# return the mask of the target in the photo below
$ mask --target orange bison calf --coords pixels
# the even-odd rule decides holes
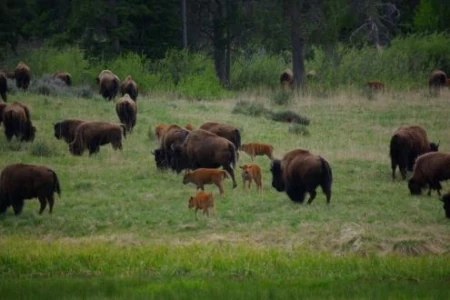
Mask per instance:
[[[260,155],[266,155],[271,161],[273,158],[273,146],[269,144],[262,143],[256,142],[251,142],[253,143],[242,144],[239,150],[246,152],[250,156],[252,161],[253,161],[254,157]]]
[[[215,213],[214,201],[214,197],[212,193],[207,193],[203,191],[199,191],[194,197],[191,196],[188,203],[188,209],[195,208],[195,217],[197,220],[197,211],[199,210],[203,210],[203,214],[205,214],[209,217],[209,208],[212,208]]]
[[[183,178],[183,184],[192,183],[196,185],[198,189],[204,190],[204,185],[209,184],[215,184],[219,189],[221,196],[224,192],[222,183],[225,178],[229,178],[226,171],[217,169],[207,168],[199,168],[193,171],[186,171]]]
[[[436,189],[439,196],[442,188],[440,181],[442,181],[450,179],[450,153],[431,152],[422,155],[417,158],[412,177],[408,182],[408,187],[412,195],[420,195],[424,187],[428,186],[429,190],[427,195],[431,195],[431,190]]]
[[[126,94],[116,102],[116,112],[119,118],[121,123],[125,125],[128,132],[131,132],[134,127],[136,123],[137,111],[137,106],[136,104],[128,94]]]
[[[259,165],[255,164],[246,164],[242,166],[239,167],[242,169],[242,174],[243,186],[245,190],[246,182],[248,182],[248,187],[250,190],[251,186],[251,182],[254,181],[257,186],[257,188],[261,193],[262,189],[262,180],[261,169]]]
[[[69,151],[74,155],[82,155],[86,148],[89,150],[89,155],[99,152],[100,146],[111,143],[113,150],[122,149],[122,134],[126,137],[126,129],[123,124],[119,124],[104,122],[85,122],[77,127],[74,140],[69,145]]]
[[[38,198],[40,203],[40,207],[39,214],[42,214],[48,203],[49,207],[49,213],[52,213],[54,202],[54,192],[58,193],[59,196],[61,192],[59,181],[55,172],[51,169],[45,166],[19,163],[17,164],[11,164],[5,167],[0,175],[0,214],[5,213],[8,207],[12,205],[15,215],[19,215],[23,208],[25,199]]]
[[[85,121],[80,120],[76,119],[67,119],[53,124],[54,128],[54,135],[56,139],[62,139],[67,143],[69,144],[74,140],[77,127],[81,124],[85,122]]]

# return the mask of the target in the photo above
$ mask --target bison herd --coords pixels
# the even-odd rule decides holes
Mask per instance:
[[[183,184],[193,183],[201,191],[189,198],[189,208],[195,208],[195,212],[200,209],[208,215],[208,208],[214,208],[214,194],[204,192],[204,185],[213,184],[218,187],[220,195],[224,194],[223,180],[230,178],[234,189],[237,185],[235,171],[239,158],[239,151],[246,153],[252,160],[259,155],[267,156],[270,161],[271,185],[277,192],[285,192],[293,202],[304,203],[306,194],[310,194],[307,203],[311,204],[317,195],[316,190],[320,185],[328,204],[331,200],[333,179],[332,168],[326,159],[305,149],[292,149],[279,159],[273,156],[274,147],[269,144],[258,142],[241,143],[241,132],[233,125],[215,122],[205,122],[196,128],[190,123],[183,127],[177,124],[160,124],[155,127],[155,135],[159,141],[159,148],[152,151],[157,170],[171,170],[177,173],[184,171]],[[120,123],[71,119],[62,120],[53,124],[54,137],[68,144],[68,152],[79,157],[87,150],[90,155],[97,153],[102,145],[110,144],[114,150],[122,150],[122,140],[136,126],[138,86],[130,75],[121,84],[119,77],[109,70],[102,70],[96,79],[100,93],[105,99],[113,100],[120,91],[122,97],[116,101],[115,107]],[[429,195],[434,188],[440,196],[441,187],[440,182],[450,178],[450,153],[438,153],[439,143],[430,142],[424,128],[416,125],[399,127],[391,137],[389,154],[391,159],[392,179],[395,180],[395,173],[398,166],[403,181],[407,178],[407,171],[413,171],[412,177],[408,181],[408,187],[412,195],[420,194],[423,188],[429,187]],[[54,192],[61,194],[61,189],[57,175],[52,169],[45,166],[19,163],[6,166],[0,174],[0,213],[4,213],[11,205],[16,215],[21,213],[25,199],[38,198],[40,203],[40,214],[44,211],[48,203],[50,214],[54,204]],[[7,78],[14,78],[18,87],[26,89],[30,81],[30,68],[21,61],[14,73],[0,72],[0,93],[5,102],[0,102],[0,124],[3,123],[5,136],[9,142],[14,135],[19,141],[32,142],[36,134],[36,129],[32,122],[30,110],[25,104],[20,102],[6,103],[6,90],[4,86]],[[242,179],[244,188],[254,181],[259,192],[262,191],[261,167],[255,163],[240,165]],[[429,87],[443,84],[447,79],[439,72],[433,72]],[[68,86],[72,84],[70,73],[56,72],[52,78],[65,82]],[[287,69],[280,79],[282,85],[290,86],[293,80],[292,73]],[[442,197],[447,218],[450,216],[450,193]],[[378,82],[375,87],[385,86]]]

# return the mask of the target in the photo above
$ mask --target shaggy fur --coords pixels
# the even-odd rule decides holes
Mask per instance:
[[[316,188],[320,185],[327,199],[327,205],[331,198],[332,172],[329,164],[322,156],[315,155],[304,149],[295,149],[286,153],[282,160],[273,160],[271,165],[272,181],[273,188],[280,192],[285,191],[293,202],[303,203],[306,193],[310,194],[308,205],[312,202],[316,196]]]
[[[202,124],[201,124],[198,129],[201,129],[209,131],[216,134],[217,135],[226,139],[227,139],[234,144],[235,148],[238,149],[241,145],[241,135],[239,130],[235,127],[231,125],[218,123],[216,122],[206,122]],[[238,152],[237,154],[237,160],[238,158]]]
[[[250,190],[251,186],[251,182],[254,181],[259,191],[262,192],[262,174],[260,166],[256,164],[252,163],[253,164],[245,164],[239,167],[242,169],[242,174],[243,186],[245,190],[246,182],[248,182],[248,187]]]
[[[31,75],[31,71],[29,67],[23,62],[19,62],[19,63],[16,67],[14,73],[14,77],[16,81],[16,84],[17,88],[27,90],[30,83]]]
[[[251,142],[253,143],[242,144],[239,150],[243,151],[249,155],[250,155],[252,161],[253,161],[255,156],[262,155],[260,156],[265,155],[271,160],[273,159],[273,146],[269,144],[257,142]]]
[[[438,151],[439,144],[432,143],[428,140],[427,133],[423,127],[416,125],[411,125],[409,126],[400,126],[394,133],[390,142],[390,153],[392,173],[392,179],[395,180],[395,173],[397,165],[404,181],[406,178],[407,170],[412,171],[415,161],[418,156],[431,151]]]
[[[292,71],[289,69],[285,69],[280,75],[280,83],[282,88],[292,88],[293,86],[294,79],[294,75]]]
[[[54,135],[56,139],[64,139],[65,142],[69,144],[74,140],[77,127],[81,124],[85,122],[86,121],[75,119],[66,119],[53,124],[54,130]]]
[[[224,192],[222,183],[225,178],[229,178],[226,171],[222,170],[206,168],[199,168],[193,171],[186,171],[183,178],[183,184],[192,183],[196,185],[197,189],[204,190],[204,185],[209,184],[215,184],[218,188],[221,196]]]
[[[100,93],[105,100],[107,100],[106,99],[110,101],[115,98],[118,92],[119,88],[120,80],[117,75],[115,75],[112,71],[108,70],[103,70],[98,76],[96,80],[100,87],[99,93]]]
[[[154,131],[155,133],[155,135],[159,141],[160,141],[164,132],[169,126],[169,124],[165,123],[161,123],[156,126]]]
[[[122,134],[126,137],[126,129],[123,124],[119,124],[104,122],[84,122],[77,127],[74,140],[69,145],[69,151],[74,155],[82,155],[85,150],[89,149],[89,156],[100,151],[100,145],[111,143],[113,150],[122,149]]]
[[[7,105],[3,108],[2,117],[0,118],[3,122],[4,126],[4,130],[7,140],[10,141],[14,135],[15,137],[21,141],[33,141],[35,137],[36,129],[31,122],[29,109],[26,105],[19,102],[14,102]]]
[[[439,181],[442,181],[450,179],[450,153],[431,152],[422,155],[417,158],[412,177],[408,182],[408,187],[412,195],[420,195],[424,187],[428,186],[429,188],[428,195],[431,195],[431,189],[437,190],[438,196],[442,187]]]
[[[195,219],[197,219],[197,211],[199,210],[203,210],[203,214],[206,214],[209,218],[209,208],[213,209],[214,214],[215,212],[214,197],[212,193],[207,193],[203,191],[199,191],[194,197],[191,196],[188,202],[188,209],[195,208]]]
[[[195,128],[191,123],[187,123],[185,126],[185,130],[186,129],[191,131],[196,129]]]
[[[379,81],[368,81],[367,83],[367,87],[373,91],[384,91],[385,86],[384,83],[383,83]]]
[[[53,80],[60,80],[66,84],[67,86],[71,86],[72,84],[72,79],[71,75],[67,72],[62,72],[58,71],[54,73],[52,77]]]
[[[450,218],[450,193],[446,193],[446,194],[442,196],[441,200],[444,204],[443,206],[445,213],[446,217],[449,218]]]
[[[128,94],[126,94],[116,102],[116,112],[120,120],[120,122],[126,126],[128,132],[131,132],[134,127],[136,123],[137,115],[137,107],[136,102],[132,100]]]
[[[8,207],[12,205],[15,215],[19,215],[23,208],[25,199],[38,198],[40,203],[40,207],[39,214],[41,214],[49,203],[49,213],[52,213],[54,202],[54,191],[60,195],[61,191],[59,181],[55,172],[51,169],[44,166],[19,163],[17,164],[10,164],[4,168],[0,176],[0,214],[5,213]]]
[[[128,94],[132,100],[137,101],[138,91],[138,87],[137,83],[133,80],[131,76],[127,76],[125,80],[121,83],[120,87],[121,95],[123,96],[126,94]]]
[[[173,151],[172,146],[177,146],[181,145],[189,133],[189,131],[183,128],[176,124],[171,124],[163,129],[161,139],[160,148],[156,150],[154,151],[155,159],[156,166],[160,169],[165,169],[169,167],[173,158]],[[156,154],[159,149],[158,155]]]
[[[1,72],[0,73],[0,95],[3,100],[3,101],[7,102],[7,93],[8,89],[7,84],[7,77],[5,73]]]
[[[172,169],[177,171],[178,173],[185,169],[212,168],[217,168],[221,166],[228,172],[232,179],[233,183],[233,188],[237,187],[233,169],[236,162],[236,148],[230,141],[211,132],[201,129],[190,131],[188,135],[181,146],[173,146],[174,153],[171,165]]]
[[[440,70],[433,70],[430,75],[428,82],[429,90],[431,95],[435,96],[439,95],[440,91],[440,89],[446,85],[447,78],[446,73]]]

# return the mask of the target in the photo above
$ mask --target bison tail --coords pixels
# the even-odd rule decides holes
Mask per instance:
[[[127,127],[123,124],[120,124],[121,130],[122,128],[123,135],[126,139],[127,130]]]
[[[52,171],[54,182],[54,192],[55,190],[60,197],[61,194],[61,190],[59,181],[57,176],[55,172],[52,169],[51,173]]]
[[[332,172],[331,168],[329,164],[324,158],[320,157],[322,173],[322,182],[321,186],[323,191],[326,195],[327,199],[327,203],[331,202],[330,201],[331,195],[331,188],[333,179],[332,176]]]
[[[237,153],[236,149],[232,143],[230,143],[229,146],[229,150],[231,157],[231,165],[233,168],[234,169],[236,165],[236,157]]]

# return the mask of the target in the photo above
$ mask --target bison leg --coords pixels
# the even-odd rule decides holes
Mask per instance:
[[[298,186],[294,185],[288,184],[286,186],[286,192],[289,197],[293,202],[302,203],[304,202],[305,194],[305,190],[297,185]]]
[[[391,163],[392,173],[392,179],[394,182],[395,178],[395,174],[397,165],[396,162],[392,161]]]
[[[233,183],[233,189],[237,187],[236,180],[235,181],[234,170],[230,167],[232,166],[227,165],[222,167],[224,168],[223,169],[229,173],[232,179]]]
[[[15,201],[13,201],[13,205],[12,205],[15,215],[19,215],[22,211],[24,203],[24,200],[22,199],[15,199]]]
[[[7,140],[7,141],[11,141],[12,137],[14,134],[11,130],[7,130],[5,126],[5,133]]]
[[[43,196],[39,196],[41,197],[38,197],[40,203],[40,207],[39,214],[43,214],[42,213],[45,209],[47,205],[47,201],[45,197]]]
[[[53,194],[51,195],[47,198],[47,199],[49,206],[49,214],[51,214],[53,209],[54,202],[54,198]]]
[[[219,188],[219,192],[221,196],[224,192],[223,187],[221,182],[220,182],[215,185]]]
[[[311,204],[315,198],[317,194],[315,190],[313,190],[309,192],[310,196],[308,202],[306,203]]]

